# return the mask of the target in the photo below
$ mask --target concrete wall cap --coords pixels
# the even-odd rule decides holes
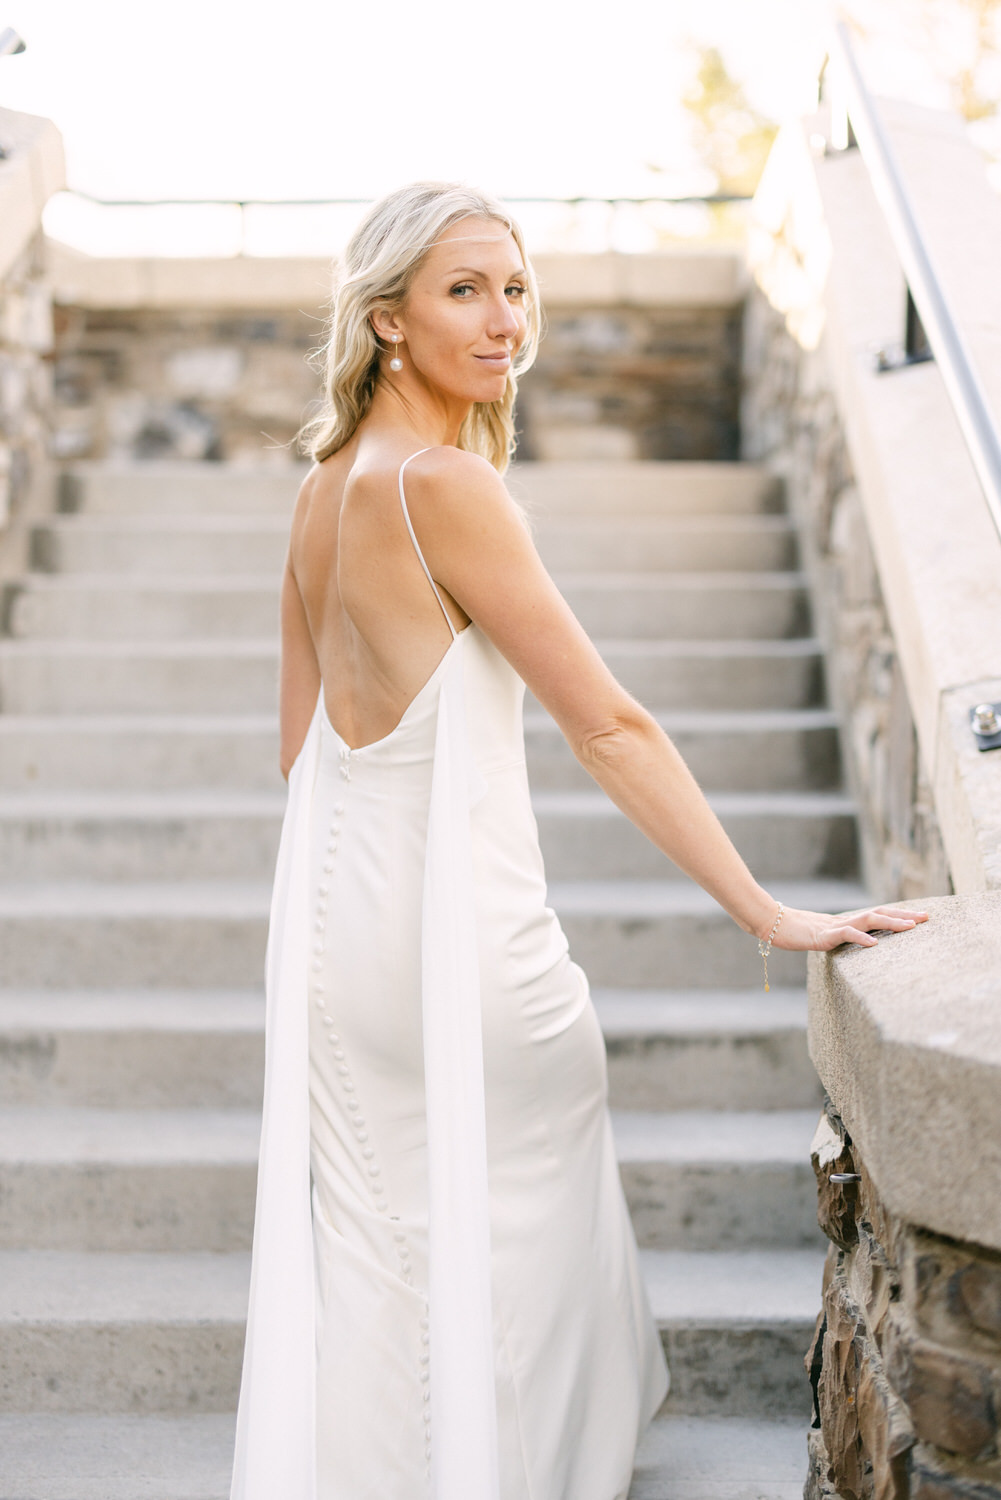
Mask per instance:
[[[154,308],[301,309],[320,314],[328,302],[332,281],[332,261],[315,257],[91,257],[59,242],[49,242],[49,264],[57,302],[68,305],[114,309]],[[545,304],[552,307],[656,306],[735,307],[746,293],[747,273],[743,253],[738,247],[696,246],[640,254],[604,253],[539,254],[533,258]]]
[[[4,276],[40,226],[42,211],[49,198],[65,186],[65,164],[61,134],[49,119],[0,108],[0,135],[9,153],[8,158],[0,162],[0,277]]]
[[[848,944],[828,954],[810,954],[808,1039],[811,1058],[887,1206],[909,1222],[1001,1250],[1001,890],[911,903],[932,913],[928,923],[904,933],[883,935],[874,949]]]

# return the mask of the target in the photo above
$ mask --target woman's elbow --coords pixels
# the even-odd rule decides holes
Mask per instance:
[[[583,733],[573,747],[578,761],[594,776],[604,771],[614,770],[627,762],[638,747],[646,741],[651,731],[656,732],[656,723],[646,711],[638,708],[636,712],[611,718]]]

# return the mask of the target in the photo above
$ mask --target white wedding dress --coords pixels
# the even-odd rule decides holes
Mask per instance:
[[[668,1389],[668,1374],[639,1273],[635,1241],[620,1185],[607,1108],[604,1046],[586,981],[549,906],[525,768],[521,679],[473,623],[457,635],[454,640],[391,734],[360,749],[349,749],[327,717],[322,694],[292,775],[275,883],[268,956],[266,1082],[251,1293],[231,1500],[624,1500],[638,1439]],[[399,485],[404,519],[438,602],[406,508],[401,467]]]

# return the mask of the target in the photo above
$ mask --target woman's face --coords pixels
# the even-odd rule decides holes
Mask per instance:
[[[467,218],[450,227],[431,248],[416,274],[404,305],[386,320],[387,331],[402,335],[396,351],[403,360],[403,371],[387,373],[391,382],[414,377],[448,395],[469,402],[490,402],[503,398],[512,361],[526,334],[527,277],[516,242],[504,225],[493,219]]]

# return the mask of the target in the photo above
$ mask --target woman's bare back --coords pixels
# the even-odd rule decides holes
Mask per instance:
[[[391,732],[438,664],[452,637],[410,540],[399,493],[399,468],[414,452],[358,440],[311,469],[300,489],[291,530],[289,564],[297,600],[283,601],[283,666],[295,681],[303,676],[304,699],[314,701],[322,680],[327,715],[345,741],[353,747],[373,743]],[[453,599],[439,586],[456,631],[469,621]]]

